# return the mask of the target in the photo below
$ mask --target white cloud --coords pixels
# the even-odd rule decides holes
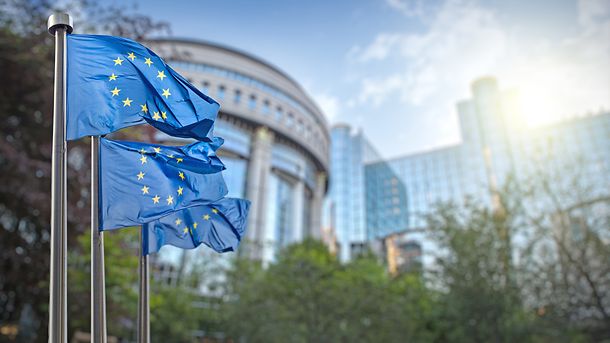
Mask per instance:
[[[357,99],[362,103],[369,101],[377,104],[398,92],[398,98],[413,105],[422,105],[429,101],[437,103],[448,96],[465,95],[455,93],[456,89],[465,90],[474,77],[490,72],[505,53],[506,49],[507,34],[499,27],[493,13],[459,1],[449,1],[441,9],[437,16],[431,21],[427,31],[423,33],[380,33],[372,44],[361,50],[360,61],[364,62],[384,60],[391,55],[398,55],[406,61],[405,68],[393,74],[375,79],[366,78],[361,81],[361,91]],[[457,101],[454,97],[451,101]]]
[[[424,7],[423,0],[386,0],[386,4],[387,4],[392,8],[402,13],[406,16],[409,17],[422,16],[424,13]]]
[[[352,50],[352,54],[358,54],[357,60],[361,62],[367,62],[373,60],[382,60],[386,58],[389,54],[401,40],[402,36],[399,34],[390,34],[382,33],[377,36],[374,42],[370,45],[363,51],[358,47],[356,47]]]
[[[383,79],[375,79],[375,80],[366,78],[361,81],[361,91],[355,102],[360,103],[371,102],[374,106],[378,106],[382,103],[394,92],[402,88],[403,84],[403,81],[400,75],[391,75]]]
[[[328,121],[332,123],[336,121],[339,115],[340,109],[340,102],[338,98],[329,94],[323,93],[315,94],[313,97],[320,108],[325,115]]]
[[[606,0],[579,0],[578,33],[560,40],[551,40],[545,37],[530,37],[518,27],[504,25],[492,10],[480,6],[471,1],[447,0],[428,22],[424,32],[402,32],[380,33],[371,44],[363,48],[353,49],[351,59],[357,61],[362,65],[387,63],[390,58],[400,57],[404,60],[403,66],[384,75],[363,77],[360,81],[360,92],[348,103],[380,105],[386,102],[397,104],[401,102],[421,109],[421,113],[441,113],[449,117],[448,109],[454,109],[456,101],[469,96],[469,87],[472,81],[482,76],[491,75],[496,76],[504,87],[516,87],[539,103],[537,111],[548,112],[540,116],[563,116],[569,113],[574,114],[601,107],[610,108],[610,6],[610,2]],[[397,9],[403,2],[392,1]]]

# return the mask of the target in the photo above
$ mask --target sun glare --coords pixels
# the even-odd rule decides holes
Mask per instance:
[[[574,103],[574,85],[569,85],[568,69],[564,66],[548,63],[543,65],[530,65],[526,68],[519,69],[514,71],[511,76],[514,84],[519,92],[519,109],[521,113],[521,122],[527,127],[535,127],[556,122],[568,115],[573,115],[577,113],[568,113],[575,108]]]

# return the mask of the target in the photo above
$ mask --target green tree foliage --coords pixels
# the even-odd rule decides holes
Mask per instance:
[[[219,332],[219,299],[201,297],[198,286],[208,275],[209,269],[193,268],[186,271],[178,284],[169,285],[162,280],[150,278],[150,305],[151,335],[157,342],[192,342],[197,339],[197,331]],[[138,228],[129,228],[104,233],[105,254],[107,323],[108,335],[131,341],[136,340],[138,292]],[[68,289],[69,305],[69,333],[71,337],[76,331],[89,332],[90,326],[90,236],[88,232],[78,237],[78,246],[69,255],[69,276],[70,285]],[[150,272],[155,275],[153,265]]]
[[[433,279],[442,291],[441,301],[440,322],[445,340],[455,342],[467,341],[478,342],[525,342],[530,334],[528,327],[531,315],[523,310],[518,286],[514,279],[515,275],[511,244],[514,233],[514,227],[511,222],[512,211],[506,208],[501,211],[493,211],[489,208],[468,205],[459,210],[451,206],[441,206],[429,219],[429,227],[439,247],[439,255]]]
[[[135,326],[137,309],[138,255],[137,244],[139,231],[135,228],[107,232],[104,234],[105,256],[105,273],[108,322],[108,331],[110,335],[120,337],[130,337]],[[78,249],[72,250],[69,254],[69,262],[70,266],[68,278],[70,284],[68,289],[69,305],[69,317],[70,335],[79,330],[88,333],[90,325],[90,256],[91,236],[89,231],[78,237]]]
[[[238,259],[229,274],[226,293],[227,300],[224,309],[227,331],[233,337],[242,337],[249,341],[258,342],[403,342],[406,338],[415,341],[430,340],[433,336],[430,314],[433,308],[431,295],[417,275],[406,275],[393,279],[373,255],[363,256],[346,265],[341,265],[322,243],[314,240],[307,241],[287,247],[278,257],[276,262],[264,269],[254,262]]]
[[[511,178],[504,188],[496,193],[494,207],[470,201],[460,207],[449,204],[440,205],[428,219],[428,226],[432,237],[438,245],[438,254],[430,282],[431,286],[440,291],[440,302],[436,310],[442,341],[455,342],[471,341],[476,342],[594,342],[610,340],[610,324],[607,314],[610,308],[610,280],[607,263],[610,259],[610,227],[609,223],[610,199],[579,184],[583,178],[576,177],[564,184],[556,180],[567,180],[567,169],[562,169],[561,174],[553,176],[540,174],[516,184]]]

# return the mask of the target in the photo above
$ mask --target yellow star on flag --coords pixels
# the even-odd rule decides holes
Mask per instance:
[[[141,164],[143,164],[147,163],[147,156],[141,156],[141,159],[140,157]]]
[[[150,67],[153,63],[151,59],[149,58],[145,58],[145,62],[144,63],[148,65]]]
[[[142,180],[145,174],[146,173],[144,173],[141,171],[137,174],[138,180]]]
[[[167,77],[164,72],[165,71],[158,71],[157,79],[158,78],[160,78],[162,80],[166,77]]]
[[[182,195],[183,193],[183,187],[179,187],[177,190],[178,195]]]
[[[182,221],[181,222],[181,218],[180,220],[179,218],[175,220],[175,225],[180,225]]]
[[[179,176],[183,181],[185,178],[185,177],[183,173],[184,172],[179,172]]]
[[[177,163],[183,162],[183,159],[181,158],[176,158]]]
[[[155,204],[159,203],[160,197],[158,195],[154,195],[156,196],[152,198],[154,204]]]
[[[136,57],[134,53],[132,52],[131,51],[128,55],[128,58],[132,61],[134,61]]]
[[[188,233],[189,230],[188,227],[186,227],[183,229],[183,233],[185,234]]]
[[[198,223],[196,222],[193,223],[193,228],[196,229],[198,225]]]
[[[141,188],[142,194],[149,194],[149,187],[145,186],[144,186]]]
[[[168,205],[173,204],[173,200],[174,200],[173,196],[169,195],[166,200]]]
[[[145,113],[149,112],[148,111],[147,105],[145,104],[139,106],[141,106],[141,111]]]
[[[163,89],[162,97],[163,96],[167,97],[165,98],[167,99],[171,94],[169,90],[169,88],[167,89]]]
[[[141,147],[140,152],[142,154],[146,153],[146,151],[143,147],[142,149]]]
[[[157,120],[161,119],[160,115],[159,117],[159,112],[154,112],[152,118],[152,119]]]
[[[212,209],[212,212],[216,214],[218,213],[218,210],[216,209]]]
[[[116,86],[112,91],[111,89],[112,96],[116,96],[119,95],[120,89],[119,90]]]
[[[123,60],[119,57],[118,57],[114,60],[113,60],[115,64],[114,63],[115,67],[117,65],[122,65],[122,62],[125,60]]]
[[[155,147],[152,149],[156,152],[154,153],[160,153],[161,152],[161,148],[157,147]]]
[[[164,120],[167,119],[167,115],[166,112],[162,111],[161,113],[162,117]]]
[[[109,77],[109,81],[113,81],[117,79],[117,74],[116,76],[113,72]]]
[[[202,217],[204,220],[209,220],[210,218],[211,217],[207,214]]]
[[[126,98],[126,99],[122,101],[124,105],[124,107],[127,106],[131,106],[131,103],[134,101],[128,98]]]

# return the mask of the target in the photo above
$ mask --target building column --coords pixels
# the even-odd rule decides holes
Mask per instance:
[[[264,234],[265,226],[268,186],[268,181],[271,170],[272,145],[274,138],[273,133],[269,131],[266,127],[259,127],[254,130],[251,146],[250,161],[249,160],[246,190],[246,198],[251,201],[251,205],[248,217],[248,227],[246,235],[246,240],[249,246],[245,249],[250,258],[261,259],[265,235]]]
[[[291,242],[298,242],[302,241],[305,235],[304,230],[308,229],[303,227],[304,206],[305,196],[304,182],[299,179],[296,183],[293,190],[293,214],[292,233]]]
[[[322,209],[325,192],[326,184],[326,173],[321,172],[316,175],[316,183],[315,188],[313,194],[311,208],[311,228],[306,229],[309,230],[308,235],[316,239],[322,239],[322,221],[323,209]]]

